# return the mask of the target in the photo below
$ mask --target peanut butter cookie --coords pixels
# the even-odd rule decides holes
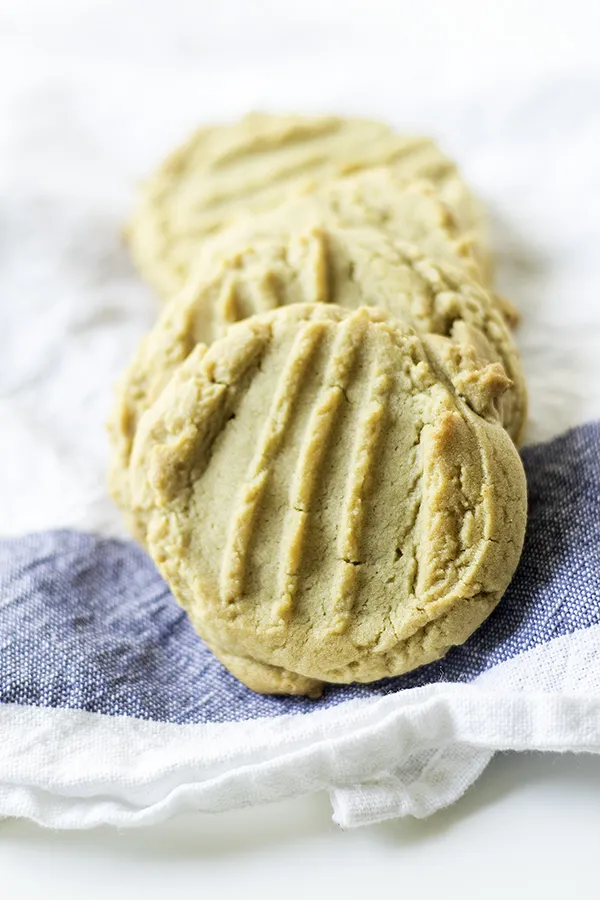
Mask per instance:
[[[422,333],[450,337],[465,367],[478,369],[480,363],[501,362],[510,381],[503,397],[498,400],[501,419],[514,441],[519,441],[526,415],[526,391],[520,362],[510,330],[489,295],[459,268],[431,261],[412,245],[391,240],[376,228],[318,228],[295,236],[285,231],[277,238],[259,240],[252,230],[243,229],[228,241],[228,256],[221,240],[214,255],[207,253],[184,289],[167,303],[153,330],[143,339],[117,390],[117,398],[109,424],[112,447],[109,478],[112,495],[129,517],[127,470],[138,420],[158,396],[179,364],[184,361],[197,344],[209,345],[224,334],[231,324],[251,315],[294,303],[334,303],[351,309],[364,305],[383,307]],[[131,523],[138,537],[144,536],[137,523]],[[468,378],[463,379],[467,391]]]
[[[526,497],[524,473],[515,446],[499,421],[497,399],[509,384],[501,364],[474,365],[446,336],[424,337],[385,311],[317,303],[288,306],[239,322],[209,347],[195,346],[138,425],[129,472],[132,507],[144,511],[147,549],[201,636],[229,669],[255,691],[318,694],[323,682],[370,681],[402,673],[443,656],[451,646],[463,642],[494,608],[509,582],[518,561],[524,536]]]
[[[299,116],[251,114],[234,124],[201,128],[182,146],[172,153],[142,187],[138,207],[128,227],[128,237],[132,254],[143,276],[167,298],[183,286],[206,239],[242,220],[253,219],[257,214],[276,209],[290,199],[317,193],[333,181],[376,167],[387,166],[396,178],[405,182],[424,177],[436,186],[439,196],[451,206],[466,242],[472,246],[483,270],[490,268],[482,210],[452,163],[429,138],[400,135],[384,124],[366,120],[331,117],[304,118]]]

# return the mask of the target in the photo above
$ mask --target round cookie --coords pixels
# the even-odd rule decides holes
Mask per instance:
[[[170,156],[145,183],[127,233],[132,255],[143,276],[165,297],[181,289],[206,239],[237,222],[276,208],[289,199],[319,191],[331,182],[383,164],[405,181],[427,177],[435,186],[456,212],[461,230],[473,241],[483,268],[489,267],[482,210],[461,179],[455,166],[429,138],[399,135],[382,123],[358,119],[252,114],[233,124],[201,128]]]
[[[412,243],[432,259],[460,266],[474,279],[481,280],[481,272],[473,241],[465,235],[452,208],[442,200],[435,185],[423,179],[407,182],[389,167],[378,167],[323,185],[319,191],[309,195],[293,198],[274,209],[235,223],[203,244],[196,257],[190,277],[195,269],[202,268],[203,255],[213,258],[219,254],[226,256],[243,242],[279,238],[286,233],[297,233],[320,227],[376,228],[391,240]]]
[[[145,510],[148,550],[200,635],[235,675],[256,691],[318,694],[321,682],[365,682],[400,674],[443,656],[451,646],[463,642],[494,608],[512,577],[521,551],[525,525],[526,487],[521,461],[496,412],[497,395],[507,387],[503,367],[494,363],[470,372],[471,383],[478,382],[480,410],[476,413],[459,392],[460,376],[444,362],[453,345],[447,338],[421,336],[383,311],[363,308],[353,311],[326,304],[298,304],[242,321],[208,349],[198,346],[178,368],[165,390],[139,423],[130,470],[133,507]]]
[[[213,260],[220,254],[226,257],[239,250],[240,246],[266,239],[280,239],[284,235],[322,227],[376,228],[392,242],[411,243],[432,260],[462,268],[471,278],[480,283],[485,283],[477,242],[465,233],[451,205],[443,201],[436,187],[423,179],[407,182],[389,167],[379,167],[323,185],[318,192],[290,200],[273,210],[234,224],[203,244],[199,250],[193,267],[202,270],[204,255]],[[490,296],[511,328],[516,325],[519,318],[518,311],[507,299],[490,292]]]
[[[352,309],[367,304],[384,308],[422,332],[447,336],[463,348],[455,365],[464,368],[464,392],[469,393],[468,370],[481,362],[501,362],[512,383],[499,402],[502,420],[515,441],[521,436],[526,414],[526,394],[521,365],[511,333],[487,293],[466,277],[464,271],[430,261],[413,246],[389,240],[381,231],[370,229],[320,228],[295,236],[284,232],[278,239],[258,240],[252,231],[242,231],[226,256],[221,245],[212,257],[207,253],[183,291],[167,303],[156,325],[141,343],[119,385],[109,427],[112,448],[110,460],[109,484],[113,497],[129,519],[133,531],[143,540],[143,523],[131,519],[127,473],[133,441],[139,419],[158,396],[179,364],[186,359],[198,342],[207,345],[224,334],[231,324],[250,315],[293,303],[312,302],[335,303]]]

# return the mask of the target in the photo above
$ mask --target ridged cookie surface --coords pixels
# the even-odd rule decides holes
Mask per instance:
[[[193,265],[202,267],[202,257],[204,253],[213,258],[220,254],[226,256],[245,242],[276,238],[317,227],[372,227],[382,232],[390,239],[414,244],[422,253],[432,259],[461,267],[476,280],[483,280],[474,241],[467,237],[456,214],[450,205],[442,199],[436,185],[423,179],[407,181],[392,167],[377,167],[321,185],[319,190],[308,195],[293,198],[271,210],[233,224],[203,244]]]
[[[488,403],[477,413],[457,389],[462,375],[445,362],[448,339],[423,337],[381,310],[345,310],[334,305],[312,304],[287,307],[238,323],[210,347],[196,346],[139,424],[129,474],[133,507],[144,514],[148,550],[201,635],[232,672],[257,691],[318,694],[321,682],[369,681],[404,672],[441,657],[452,645],[463,642],[493,609],[511,578],[519,558],[524,534],[526,495],[522,462],[495,412],[497,393],[507,386],[502,366],[490,364],[479,371],[479,404]]]
[[[198,343],[208,344],[222,336],[230,325],[243,318],[289,304],[303,302],[336,303],[349,309],[367,305],[383,307],[421,332],[450,337],[456,346],[449,364],[462,372],[462,392],[475,403],[476,381],[472,384],[468,373],[486,362],[501,362],[511,382],[499,402],[502,420],[513,439],[519,440],[526,416],[526,394],[521,365],[511,333],[490,296],[458,268],[434,263],[413,246],[390,240],[380,229],[319,228],[294,236],[284,231],[278,238],[260,240],[245,230],[229,242],[229,255],[224,254],[221,242],[215,255],[207,254],[182,292],[167,303],[154,328],[142,341],[119,386],[110,425],[112,447],[109,480],[115,501],[128,513],[129,503],[126,473],[138,420],[160,393],[175,370]]]
[[[127,231],[132,254],[143,276],[167,298],[183,286],[206,239],[244,219],[252,220],[256,214],[275,209],[290,199],[317,193],[335,180],[379,166],[388,166],[396,179],[408,181],[424,177],[434,183],[442,199],[451,205],[466,241],[472,245],[483,269],[490,265],[481,208],[464,184],[455,166],[429,138],[399,135],[382,123],[357,119],[252,114],[232,125],[222,125],[200,129],[159,167],[143,186],[137,208]]]

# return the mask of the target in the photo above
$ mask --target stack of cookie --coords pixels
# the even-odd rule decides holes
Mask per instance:
[[[143,543],[204,641],[237,678],[256,691],[319,695],[324,683],[366,682],[397,675],[437,659],[470,636],[496,606],[514,573],[523,544],[527,485],[516,448],[526,416],[526,387],[511,331],[515,310],[490,290],[490,262],[481,210],[454,166],[429,139],[400,136],[381,124],[356,120],[253,115],[234,125],[200,129],[147,183],[129,230],[130,249],[141,271],[166,299],[156,326],[144,338],[120,384],[111,423],[110,488],[135,537]]]

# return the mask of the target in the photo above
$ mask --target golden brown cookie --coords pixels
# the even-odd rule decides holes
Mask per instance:
[[[292,199],[272,210],[234,224],[202,244],[194,269],[203,269],[203,255],[213,260],[220,255],[226,259],[241,248],[263,240],[280,240],[285,236],[316,228],[373,228],[383,233],[390,242],[410,243],[431,260],[462,268],[475,282],[486,283],[486,273],[482,271],[480,248],[473,235],[467,235],[451,205],[443,201],[436,185],[423,179],[407,182],[391,167],[378,167],[322,185],[317,192]],[[516,325],[519,317],[516,309],[507,299],[489,291],[490,297],[511,327]]]
[[[391,241],[414,244],[422,253],[435,261],[444,262],[463,268],[474,280],[482,281],[482,275],[474,242],[466,235],[452,207],[442,200],[435,185],[423,179],[407,182],[389,167],[378,167],[322,185],[317,192],[291,199],[274,209],[233,224],[202,244],[193,268],[203,268],[203,255],[213,258],[219,255],[228,256],[244,242],[248,245],[256,241],[281,238],[287,234],[295,234],[321,227],[376,228]]]
[[[450,205],[466,243],[472,246],[483,270],[490,268],[482,209],[465,185],[455,166],[430,139],[397,134],[386,125],[372,121],[331,117],[304,118],[299,116],[251,114],[234,124],[202,128],[160,166],[142,187],[138,207],[127,230],[131,252],[143,276],[167,298],[182,287],[207,239],[241,220],[252,221],[256,214],[274,210],[292,198],[316,194],[336,179],[349,177],[359,172],[381,166],[388,167],[396,180],[409,181],[425,178],[434,184],[440,197]]]
[[[452,645],[463,642],[494,608],[510,580],[522,549],[527,494],[521,461],[497,414],[497,401],[508,382],[500,364],[462,365],[449,338],[422,336],[383,311],[363,308],[353,311],[327,304],[292,305],[238,323],[210,347],[196,346],[138,425],[129,475],[133,508],[144,514],[148,550],[200,634],[233,673],[256,691],[317,694],[320,682],[369,681],[405,672],[443,656]]]
[[[284,305],[302,302],[334,303],[353,309],[365,304],[383,307],[419,331],[453,338],[458,354],[475,362],[454,364],[478,367],[479,362],[501,362],[512,383],[499,402],[502,420],[515,441],[521,436],[526,414],[526,393],[520,361],[510,332],[490,297],[459,269],[431,261],[413,246],[390,240],[380,229],[320,228],[295,236],[283,230],[278,238],[259,240],[252,229],[236,231],[236,239],[228,240],[229,256],[224,253],[223,241],[219,241],[214,256],[207,252],[183,291],[166,305],[153,330],[144,338],[120,384],[110,423],[112,448],[109,481],[115,501],[128,515],[129,503],[126,471],[139,418],[157,397],[178,365],[184,360],[198,343],[208,344],[223,335],[232,322]],[[132,525],[139,537],[137,524]]]

